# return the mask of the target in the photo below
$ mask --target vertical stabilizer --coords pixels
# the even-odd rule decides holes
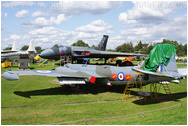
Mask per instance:
[[[14,51],[18,51],[18,43],[15,41],[14,40],[12,47],[12,49],[10,50]]]
[[[173,60],[175,59],[176,47],[174,45],[168,44],[157,44],[151,51],[150,53],[145,60],[143,66],[144,66],[144,70],[156,72],[157,71],[162,72],[163,68],[163,66],[166,66],[170,63],[168,62],[173,63],[175,62]]]
[[[28,50],[26,51],[29,52],[36,52],[35,49],[34,43],[36,43],[32,40],[31,39]]]
[[[98,48],[97,46],[96,50],[105,51],[106,47],[106,46],[108,39],[109,36],[107,35],[103,35],[103,37],[98,45]]]
[[[174,53],[171,57],[169,62],[167,66],[165,65],[161,65],[161,69],[159,65],[158,69],[160,69],[160,72],[164,73],[162,74],[170,75],[174,76],[178,74],[177,66],[176,61]]]

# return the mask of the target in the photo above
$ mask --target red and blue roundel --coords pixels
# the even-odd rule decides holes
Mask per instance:
[[[63,50],[61,50],[61,55],[64,56],[65,56],[66,52]]]
[[[123,81],[125,78],[124,74],[125,73],[121,72],[117,75],[118,80]]]

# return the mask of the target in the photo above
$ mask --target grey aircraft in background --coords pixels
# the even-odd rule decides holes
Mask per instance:
[[[3,72],[3,77],[8,80],[14,80],[19,79],[18,75],[33,75],[48,76],[57,77],[61,85],[72,85],[77,86],[81,84],[90,84],[111,85],[125,85],[129,82],[130,83],[138,83],[136,84],[143,83],[141,84],[157,83],[166,81],[175,83],[179,83],[180,78],[181,79],[185,79],[187,74],[186,69],[181,69],[179,73],[178,71],[176,61],[174,57],[175,52],[169,60],[168,64],[166,65],[158,65],[158,69],[155,72],[144,70],[144,63],[143,63],[139,66],[132,66],[120,67],[109,65],[99,65],[77,64],[67,64],[63,67],[58,67],[54,70],[46,70],[24,71],[8,71],[4,73]]]
[[[52,48],[44,50],[39,56],[46,59],[54,59],[56,60],[60,59],[61,56],[72,56],[73,59],[80,58],[105,58],[105,62],[108,58],[120,57],[135,56],[148,56],[144,54],[125,53],[117,52],[113,52],[105,51],[107,43],[108,37],[108,35],[103,35],[103,37],[101,41],[100,42],[97,47],[93,48],[84,47],[70,46],[58,45],[54,45]]]
[[[29,44],[29,46],[28,50],[24,51],[18,51],[17,46],[17,42],[14,42],[11,50],[6,50],[1,52],[1,61],[5,61],[5,60],[9,61],[14,62],[19,60],[20,56],[24,56],[25,55],[30,57],[34,57],[36,52],[34,44],[34,42],[32,39]]]

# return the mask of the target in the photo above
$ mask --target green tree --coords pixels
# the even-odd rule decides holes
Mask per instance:
[[[11,47],[7,47],[3,49],[3,51],[7,50],[11,50],[13,48]]]
[[[42,48],[40,46],[36,46],[38,47],[35,47],[35,49],[37,53],[41,53],[42,52]]]
[[[123,45],[117,47],[116,50],[118,52],[125,52],[129,53],[133,52],[133,43],[131,42],[126,42],[128,43],[124,43]]]
[[[146,47],[141,50],[142,51],[144,51],[140,53],[149,54],[150,53],[154,46],[152,45],[148,46],[150,47]]]
[[[89,45],[81,40],[76,41],[78,42],[72,44],[72,46],[76,46],[85,47],[89,47]]]
[[[138,44],[134,47],[134,51],[141,51],[143,47],[141,40],[140,40]]]
[[[187,57],[187,43],[183,46],[184,50],[184,53]]]
[[[93,45],[91,47],[95,48],[97,46]]]
[[[116,52],[116,50],[115,50],[109,49],[105,51]]]
[[[177,50],[176,49],[176,54],[179,56],[183,56],[187,55],[187,44],[184,45],[184,46],[181,44],[180,44],[176,41],[171,40],[167,39],[163,39],[162,43],[172,44],[172,45],[176,46]]]
[[[23,51],[27,50],[29,47],[28,45],[24,45],[21,49]]]
[[[172,44],[173,45],[177,47],[178,47],[179,43],[177,41],[173,41],[172,39],[172,41],[168,39],[163,39],[162,43]]]

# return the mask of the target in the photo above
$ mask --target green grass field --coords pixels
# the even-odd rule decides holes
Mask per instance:
[[[165,97],[165,91],[161,87],[159,94],[159,99],[160,100],[156,101],[147,97],[147,103],[141,103],[137,100],[133,101],[122,101],[121,98],[123,95],[124,86],[114,87],[98,87],[92,86],[92,88],[84,88],[80,91],[74,91],[69,88],[62,88],[57,84],[57,79],[52,77],[30,76],[20,76],[20,79],[15,81],[9,81],[1,77],[1,125],[21,125],[54,124],[82,125],[86,124],[85,123],[84,119],[87,118],[87,124],[92,125],[187,125],[187,79],[182,80],[180,84],[169,84],[172,93],[174,94],[172,98]],[[50,64],[45,65],[42,67],[37,67],[37,64],[30,66],[34,69],[53,69],[57,67]],[[135,87],[131,93],[133,97],[136,95],[138,90]],[[2,68],[1,73],[2,73],[11,68]],[[157,110],[164,108],[169,107],[174,105],[178,105],[177,106],[169,108],[162,110]],[[116,117],[119,116],[124,116],[124,117],[105,119],[103,118],[112,117]],[[149,84],[146,88],[149,92]],[[69,122],[70,121],[75,121],[76,120],[82,120],[75,122]],[[137,114],[131,116],[125,116],[126,115],[131,115],[131,114]],[[142,113],[145,111],[144,118]],[[183,107],[180,106],[183,101]],[[14,67],[10,69],[18,69]],[[95,120],[89,120],[95,118]],[[63,123],[68,121],[69,123]]]

